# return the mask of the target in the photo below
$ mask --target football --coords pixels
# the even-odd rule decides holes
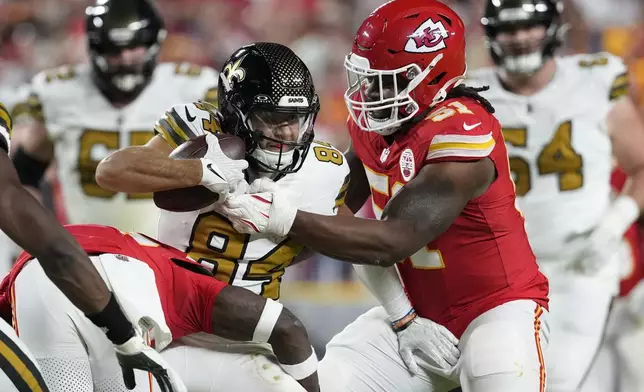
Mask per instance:
[[[218,195],[212,192],[205,187],[201,186],[195,186],[191,187],[155,192],[153,198],[156,206],[162,209],[175,212],[183,212],[199,210],[217,201]],[[205,135],[188,141],[177,147],[170,155],[171,158],[178,159],[198,159],[204,157],[208,149]],[[221,149],[225,155],[232,159],[244,159],[245,155],[245,144],[241,138],[233,135],[221,133],[217,133]]]

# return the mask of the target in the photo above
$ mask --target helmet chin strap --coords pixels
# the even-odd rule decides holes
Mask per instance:
[[[265,150],[259,147],[257,147],[251,154],[251,156],[261,163],[273,169],[283,169],[289,166],[293,163],[293,156],[295,149],[289,151],[283,152],[277,152]],[[263,177],[269,177],[277,174],[276,173],[264,172],[260,172],[259,175]]]

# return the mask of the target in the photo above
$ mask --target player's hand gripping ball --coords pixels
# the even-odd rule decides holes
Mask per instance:
[[[218,200],[218,194],[211,191],[205,187],[200,185],[191,187],[154,192],[153,199],[157,207],[168,211],[179,212],[193,211],[204,208]],[[208,146],[205,135],[183,143],[174,150],[170,155],[171,158],[178,159],[196,159],[203,158],[208,150]],[[222,151],[227,157],[236,160],[245,159],[245,142],[240,138],[233,135],[222,133],[215,134],[219,140],[219,144]]]

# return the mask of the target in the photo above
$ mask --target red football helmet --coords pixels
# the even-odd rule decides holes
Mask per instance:
[[[345,59],[349,85],[345,95],[345,100],[351,116],[360,129],[388,135],[396,131],[401,124],[411,119],[420,111],[431,107],[444,100],[449,90],[463,81],[466,70],[465,49],[465,30],[462,20],[451,8],[436,0],[393,0],[378,8],[363,22],[356,35],[351,53]]]

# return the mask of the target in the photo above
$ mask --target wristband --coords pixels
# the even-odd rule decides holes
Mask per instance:
[[[398,320],[391,323],[392,329],[397,333],[402,331],[408,328],[416,317],[417,317],[417,314],[413,308],[405,315],[405,316]]]
[[[131,323],[126,317],[120,307],[113,293],[111,293],[110,299],[107,305],[101,312],[87,315],[86,317],[105,332],[106,336],[116,345],[120,345],[126,342],[136,334]]]
[[[30,186],[38,188],[49,164],[49,162],[43,162],[26,153],[22,147],[19,147],[16,152],[12,160],[21,182],[24,185]]]
[[[301,380],[306,378],[310,376],[317,371],[318,364],[318,360],[313,347],[311,347],[312,351],[311,355],[304,361],[298,364],[292,365],[287,365],[279,363],[280,365],[285,372],[290,375],[296,380]]]

